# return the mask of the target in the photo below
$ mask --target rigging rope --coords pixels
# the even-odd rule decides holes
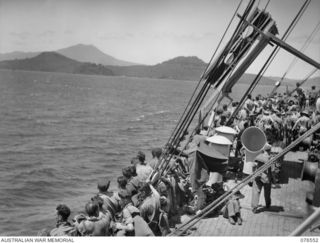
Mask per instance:
[[[243,0],[241,0],[238,5],[232,16],[232,17],[228,24],[226,29],[223,34],[222,37],[221,37],[217,47],[214,52],[207,66],[207,67],[204,72],[202,76],[203,79],[203,76],[206,72],[207,71],[209,66],[217,52],[219,48],[222,43],[222,42],[232,23],[239,9],[242,4]]]
[[[301,85],[305,83],[310,77],[318,71],[320,70],[316,68],[310,72],[299,84]],[[288,93],[288,96],[291,96],[297,89],[296,87],[295,89]]]
[[[193,119],[199,107],[205,96],[209,90],[211,84],[207,81],[211,79],[209,77],[197,96],[188,112],[185,116],[180,118],[181,123],[177,125],[175,130],[172,134],[167,144],[170,147],[177,145],[177,143],[181,137],[182,132],[186,131],[187,127],[189,126]],[[171,150],[167,149],[160,160],[159,164],[161,169],[163,167],[163,163],[167,164],[169,162],[168,157],[170,155],[170,151]],[[250,3],[245,12],[245,14],[248,14],[255,1],[256,0],[251,0]],[[241,1],[236,9],[236,10],[230,22],[229,23],[228,28],[229,28],[242,2],[243,1]],[[235,32],[232,39],[235,38],[235,34],[237,34],[237,32]],[[232,42],[230,40],[228,44],[230,46]],[[238,25],[239,26],[242,21],[243,20],[241,20]],[[223,36],[223,38],[224,38],[226,31]],[[216,53],[218,48],[217,48],[215,52]],[[186,108],[185,112],[188,109]],[[222,41],[221,39],[220,44]]]
[[[220,76],[220,78],[215,82],[219,84],[220,87],[222,79],[223,80],[225,80],[226,76],[231,76],[232,72],[236,66],[237,61],[241,58],[243,54],[245,54],[248,48],[252,45],[255,40],[255,38],[259,36],[258,32],[257,34],[256,32],[256,36],[252,38],[252,40],[246,43],[244,47],[242,47],[240,52],[238,53],[237,58],[234,59],[232,63],[228,66],[224,72],[224,74]],[[209,110],[203,118],[200,124],[204,122],[210,111],[210,108]],[[196,109],[196,111],[197,111],[202,102],[205,97],[206,96],[203,96],[201,101]],[[166,165],[164,170],[167,168],[170,160],[173,156],[171,153],[171,156],[167,162],[168,162]],[[176,144],[175,150],[178,147],[179,143],[182,140],[179,140]],[[213,103],[211,107],[212,108],[215,104],[216,100],[217,102],[218,96],[215,101]],[[194,134],[198,127],[198,126],[193,130],[192,134]],[[184,148],[181,151],[179,155],[184,151],[187,145],[187,143]],[[192,121],[192,118],[187,125],[187,127],[189,126]],[[206,94],[208,91],[207,89]],[[189,139],[188,143],[190,141]]]
[[[241,0],[238,5],[223,35],[215,51],[211,57],[211,58],[199,81],[188,103],[183,113],[180,117],[180,119],[177,124],[168,141],[167,144],[170,144],[170,140],[171,142],[173,140],[172,136],[176,133],[177,133],[177,129],[179,128],[179,124],[181,123],[186,112],[197,90],[200,85],[200,84],[203,79],[204,74],[205,74],[209,67],[211,62],[212,62],[213,58],[216,54],[227,32],[237,12],[243,1],[244,0]]]
[[[317,25],[315,27],[312,32],[309,36],[304,44],[301,48],[300,51],[303,52],[309,45],[312,41],[315,36],[315,35],[320,29],[320,20]],[[296,63],[298,59],[296,56],[294,58],[288,67],[288,68],[281,78],[280,83],[284,79],[287,74]]]
[[[172,152],[170,155],[169,153],[169,160],[167,157],[165,161],[162,161],[161,166],[160,174],[161,176],[168,167],[169,163],[173,156]],[[238,26],[242,26],[240,25],[245,22],[244,20],[251,10],[252,7],[254,3],[254,1],[252,1],[248,6],[244,14],[245,17],[243,17],[238,25]],[[220,85],[221,81],[225,79],[226,75],[228,75],[228,72],[224,70],[224,76],[220,76],[219,80],[215,80],[215,84]],[[175,147],[172,148],[176,151],[177,151],[178,146],[183,136],[180,135],[179,140],[176,140],[176,143],[174,143]],[[196,106],[195,111],[196,113],[199,108],[199,107],[208,91],[208,88],[205,92],[205,95],[201,98],[200,102]],[[239,55],[239,52],[237,56],[237,61],[239,61],[241,57],[241,53],[246,52],[246,48],[242,47]],[[192,121],[195,115],[195,113],[191,116],[191,118],[187,124],[184,125],[187,127],[182,129],[187,129]],[[241,33],[241,29],[239,28],[233,33],[235,37],[240,35]],[[187,144],[179,154],[180,156],[185,148],[186,148]],[[260,23],[262,23],[262,18],[259,23],[256,23],[257,25],[262,25]],[[231,64],[227,69],[231,68],[230,67],[234,68],[233,64]],[[234,44],[231,39],[228,44]],[[250,42],[248,45],[248,42],[246,46],[250,47]],[[256,32],[256,36],[259,35]],[[233,63],[236,63],[235,59]],[[245,44],[241,42],[240,44]],[[209,114],[207,113],[205,117]],[[210,78],[211,77],[207,78],[210,79]],[[262,28],[261,26],[259,27]],[[214,80],[214,75],[213,78]]]
[[[278,52],[279,52],[280,48],[281,47],[277,46],[276,47],[270,55],[265,63],[258,73],[246,92],[245,93],[240,101],[238,106],[232,114],[228,121],[227,120],[227,125],[230,125],[233,121],[235,117],[240,110],[242,108],[247,97],[253,90],[261,79],[265,72],[268,68],[274,59]],[[305,0],[304,4],[302,6],[297,14],[289,26],[281,39],[281,40],[285,41],[296,25],[298,21],[301,17],[310,3],[311,0]]]
[[[219,45],[223,42],[222,41],[226,34],[228,29],[230,26],[236,14],[236,13],[240,6],[242,2],[242,0],[237,7],[233,15],[231,20],[230,21],[226,30],[221,39],[219,43]],[[178,131],[172,142],[174,142],[174,140],[179,136],[177,135],[182,135],[180,134],[179,133]],[[219,47],[219,46],[218,46],[215,51],[213,56],[212,57],[210,62],[211,62]],[[255,0],[251,0],[251,4],[252,6]],[[190,112],[194,111],[193,110],[191,106],[191,109],[188,111]],[[186,115],[188,116],[184,119],[186,120],[189,116],[190,118],[190,115]],[[196,103],[197,99],[196,101],[193,103]],[[235,36],[231,37],[234,38],[234,37]],[[201,93],[200,94],[201,96]]]
[[[216,200],[206,207],[204,210],[210,210],[201,215],[197,215],[192,218],[188,221],[179,227],[177,230],[169,235],[173,235],[176,231],[180,230],[185,226],[191,222],[197,219],[197,221],[190,226],[181,232],[181,234],[185,232],[202,218],[213,210],[235,193],[234,189],[239,187],[238,191],[247,184],[250,180],[256,177],[265,170],[263,165],[261,168],[256,171],[253,175],[249,176],[249,179],[246,178],[245,180],[234,187],[231,192],[227,192],[221,196]],[[243,105],[244,100],[247,96],[248,92],[252,92],[253,89],[259,81],[264,73],[271,63],[279,50],[279,46],[277,46],[271,54],[263,66],[253,82],[248,90],[244,96],[243,96],[241,101],[235,112],[232,115],[228,122],[229,123],[232,117],[239,111],[239,107]],[[267,164],[270,166],[265,168],[269,168],[272,164],[274,162],[294,147],[293,144],[301,142],[305,138],[307,134],[311,135],[310,131],[314,131],[312,133],[320,128],[320,122],[314,127],[312,128],[303,135],[301,136],[291,144],[284,149],[280,156],[276,156]],[[286,40],[286,39],[293,29],[302,15],[305,11],[311,0],[306,0],[293,20],[287,29],[282,38],[282,40]],[[313,129],[317,128],[316,130]]]
[[[178,155],[179,157],[186,148],[192,136],[195,135],[196,132],[199,127],[205,120],[209,114],[210,112],[216,104],[217,100],[220,100],[220,102],[222,97],[219,99],[220,94],[221,96],[221,91],[218,92],[220,93],[217,93],[214,101],[213,101],[211,106],[202,118],[202,119],[192,132],[190,137],[186,144],[182,149],[179,155]],[[248,47],[249,49],[255,40],[255,37],[253,37],[251,41],[247,42],[245,46],[241,48],[241,50],[239,54],[237,55],[241,57],[242,55],[246,53]],[[227,81],[230,77],[233,71],[236,66],[235,64],[237,60],[235,59],[226,70],[228,76]],[[224,78],[224,76],[222,76],[217,82],[218,84],[220,79],[223,80]],[[256,37],[260,34],[256,33]],[[264,26],[261,27],[264,28]]]
[[[264,12],[266,10],[270,2],[270,0],[268,0],[264,8]]]
[[[270,93],[269,97],[272,97],[273,95],[280,86],[286,76],[291,69],[296,63],[298,59],[297,56],[295,56],[285,72],[281,78],[280,81],[277,82],[275,87],[274,87]],[[315,36],[315,35],[319,30],[320,24],[320,20],[317,25],[315,27],[312,32],[307,39],[304,44],[299,51],[302,52],[307,48],[312,41]],[[299,84],[302,84],[308,80],[309,78],[313,73],[309,76],[309,75]],[[289,93],[293,93],[296,89],[294,89],[294,90]]]

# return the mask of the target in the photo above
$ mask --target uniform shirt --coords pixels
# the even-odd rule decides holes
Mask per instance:
[[[306,95],[306,94],[305,90],[300,87],[299,86],[296,90],[296,91],[298,95],[298,96],[302,96],[305,97]]]
[[[136,171],[137,177],[138,177],[140,181],[145,182],[148,178],[152,172],[153,170],[149,165],[137,164],[136,167]]]
[[[76,236],[76,232],[75,227],[74,227],[68,222],[60,222],[57,226],[57,227],[51,230],[50,235],[51,236]]]
[[[238,119],[241,120],[245,120],[247,117],[247,111],[245,109],[241,109],[238,114]]]
[[[310,100],[315,101],[319,94],[319,91],[313,90],[312,89],[309,93],[309,99],[312,99]]]
[[[160,212],[160,196],[158,192],[151,186],[152,194],[146,198],[143,202],[140,207],[140,213],[142,218],[148,223],[152,222],[153,221],[158,221],[159,216]]]
[[[299,118],[298,119],[294,125],[293,130],[296,129],[297,126],[304,127],[302,128],[307,129],[311,126],[311,122],[310,118],[306,117],[307,116],[303,116]]]
[[[133,224],[133,220],[129,207],[129,205],[128,205],[123,209],[122,214],[122,218],[121,223],[125,225],[132,224]]]
[[[153,232],[152,231],[149,227],[145,220],[140,216],[140,212],[138,208],[134,206],[131,203],[127,205],[126,206],[123,210],[123,218],[122,223],[126,225],[132,223],[134,226],[134,230],[135,236],[154,236]]]
[[[157,158],[152,158],[148,163],[149,166],[154,170],[159,162],[159,159]]]
[[[98,193],[98,196],[102,198],[103,202],[103,206],[102,207],[104,211],[109,211],[113,217],[119,209],[119,200],[120,200],[114,192],[112,196],[107,195],[103,193]]]
[[[271,156],[266,152],[264,152],[260,154],[255,158],[255,161],[257,165],[256,169],[260,168],[262,166],[267,163],[268,163],[271,158]],[[260,176],[256,177],[255,181],[260,181],[264,183],[271,183],[272,180],[271,167],[270,167],[262,173],[261,174]]]
[[[255,107],[255,105],[254,103],[251,99],[247,99],[244,104],[244,109],[246,109],[250,114],[254,111]]]
[[[128,182],[126,186],[126,188],[127,192],[131,195],[133,195],[137,194],[140,187],[141,181],[138,177],[139,176],[134,176],[136,177],[132,177]]]
[[[271,126],[274,122],[274,121],[271,115],[263,115],[260,119],[258,123],[258,127],[263,129],[264,128],[266,127],[264,126]]]
[[[77,228],[81,235],[86,236],[109,236],[109,230],[111,221],[111,217],[108,213],[106,214],[101,214],[97,217],[89,217],[85,220],[81,221],[78,225],[77,223]]]
[[[314,112],[312,115],[312,123],[314,124],[318,124],[316,123],[320,122],[320,112],[318,113],[319,112]]]

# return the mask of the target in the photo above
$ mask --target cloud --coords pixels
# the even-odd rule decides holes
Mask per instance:
[[[185,33],[177,34],[179,33],[169,32],[165,32],[163,33],[156,33],[152,35],[153,38],[158,39],[173,39],[177,41],[189,41],[196,42],[209,39],[215,39],[217,38],[217,34],[212,32],[198,33],[191,33],[189,34]]]
[[[138,33],[133,33],[129,32],[123,33],[102,33],[98,34],[98,38],[102,40],[122,40],[136,38],[141,38],[141,37],[145,38],[156,39],[174,39],[178,41],[199,41],[204,39],[208,39],[217,38],[217,34],[212,32],[198,33],[189,33],[191,34],[184,33],[178,34],[180,33],[168,32],[157,33],[141,32],[141,31]]]
[[[102,40],[110,40],[110,39],[114,40],[118,40],[134,38],[136,34],[130,33],[126,32],[128,33],[102,33],[98,34],[98,38]]]
[[[69,35],[73,34],[75,32],[73,30],[67,29],[69,30],[65,30],[64,33],[64,34]]]
[[[31,35],[31,33],[29,32],[10,32],[10,35],[15,38],[21,40],[23,40],[30,37]]]
[[[24,46],[25,44],[25,42],[21,40],[15,40],[17,41],[13,41],[13,44],[20,47],[20,46]]]
[[[42,32],[36,35],[41,38],[50,37],[54,35],[55,33],[55,31],[49,30]]]

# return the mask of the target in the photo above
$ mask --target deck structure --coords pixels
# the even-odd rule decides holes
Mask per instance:
[[[302,160],[308,159],[305,152],[290,152],[285,156],[284,160],[281,178],[280,188],[273,188],[271,193],[272,205],[269,209],[264,209],[264,199],[262,191],[260,201],[261,208],[259,214],[254,214],[251,209],[251,200],[252,188],[247,185],[240,192],[246,196],[241,200],[243,224],[241,226],[237,225],[231,225],[226,218],[221,215],[217,217],[203,219],[191,230],[189,230],[189,236],[287,236],[313,212],[314,208],[306,202],[306,194],[313,190],[314,186],[312,182],[308,181],[301,181],[297,168],[302,167]],[[320,236],[320,229],[313,232],[308,231],[303,235],[308,236]],[[229,181],[230,185],[235,182]]]

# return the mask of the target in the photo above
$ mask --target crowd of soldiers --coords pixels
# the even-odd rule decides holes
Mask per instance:
[[[139,152],[131,161],[132,164],[122,169],[122,175],[117,178],[117,182],[118,186],[116,191],[109,191],[110,181],[105,178],[100,179],[97,184],[97,194],[88,201],[84,208],[85,212],[75,215],[71,221],[69,219],[71,212],[70,208],[64,204],[58,205],[56,209],[57,210],[56,227],[50,231],[45,229],[39,232],[39,235],[54,236],[157,236],[169,234],[170,230],[168,220],[165,213],[161,210],[161,196],[150,183],[145,183],[157,162],[162,152],[158,147],[152,150],[153,159],[146,163],[146,157],[143,152]]]
[[[122,169],[122,174],[117,179],[117,191],[109,192],[110,182],[105,177],[97,182],[97,193],[84,207],[85,212],[76,214],[70,221],[71,210],[67,205],[61,204],[56,207],[57,215],[56,227],[51,230],[41,230],[38,235],[55,236],[167,236],[181,220],[181,215],[195,215],[208,204],[223,194],[228,189],[223,182],[211,184],[204,180],[199,190],[194,190],[191,185],[190,175],[193,171],[192,156],[187,152],[180,151],[179,156],[173,158],[173,162],[165,176],[162,176],[156,184],[150,183],[150,175],[158,166],[163,149],[156,148],[151,151],[152,159],[148,162],[144,153],[140,152],[131,160],[131,164]],[[316,109],[316,103],[320,93],[313,87],[307,95],[298,85],[295,96],[288,96],[284,94],[276,94],[266,97],[259,95],[254,99],[249,95],[242,109],[234,120],[232,126],[238,133],[234,148],[236,157],[242,155],[240,138],[243,131],[250,126],[257,126],[265,132],[268,142],[256,161],[258,166],[260,162],[265,163],[269,159],[272,146],[284,147],[307,130],[314,124],[320,122],[320,110]],[[252,210],[254,214],[258,212],[257,204],[260,196],[261,188],[264,186],[266,207],[270,207],[271,203],[270,195],[272,178],[277,178],[268,170],[264,176],[259,177],[259,181],[253,181]],[[238,191],[224,205],[214,212],[220,214],[229,219],[230,224],[242,224],[239,199],[245,197]],[[234,102],[231,106],[223,105],[221,109],[216,109],[212,127],[224,126],[238,104]],[[310,139],[296,147],[299,149],[311,149],[318,146],[315,139]],[[186,151],[191,146],[185,146]]]
[[[250,94],[235,119],[232,126],[239,132],[240,132],[249,126],[256,126],[263,130],[267,136],[268,142],[272,145],[280,142],[285,143],[281,146],[286,146],[320,121],[320,111],[316,109],[317,100],[320,96],[319,92],[314,85],[309,92],[305,91],[297,83],[296,93],[292,96],[288,96],[287,94],[275,93],[270,96],[257,95],[254,100]],[[225,104],[222,109],[217,110],[214,122],[214,126],[216,127],[224,125],[235,109],[238,105],[238,102],[235,102],[229,107]],[[304,151],[312,145],[312,139],[310,138],[302,144]]]

